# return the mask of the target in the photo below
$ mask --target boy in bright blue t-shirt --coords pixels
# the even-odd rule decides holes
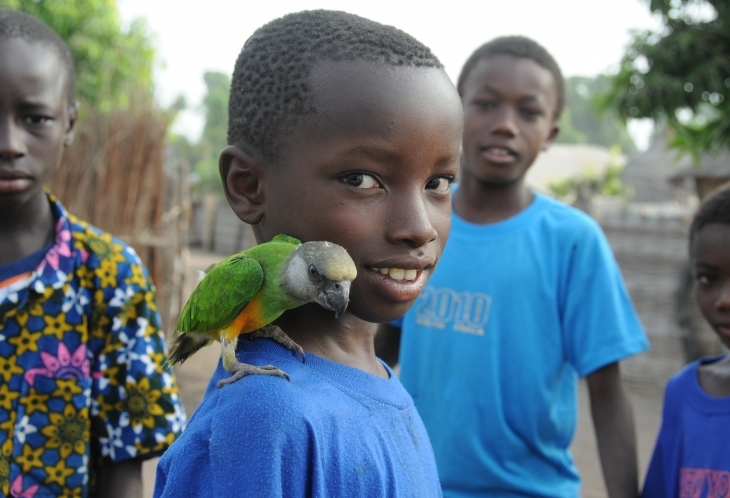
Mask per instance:
[[[587,378],[602,467],[610,498],[636,496],[638,491],[634,427],[629,402],[622,388],[618,361],[645,350],[648,345],[609,246],[598,225],[584,213],[526,188],[525,175],[539,153],[554,141],[564,100],[563,79],[555,60],[537,43],[521,36],[495,39],[476,50],[464,65],[458,84],[464,111],[463,155],[459,188],[454,192],[451,236],[437,269],[415,306],[402,320],[402,335],[386,325],[378,339],[383,358],[395,363],[400,347],[401,380],[413,398],[434,447],[443,492],[446,497],[579,497],[580,479],[569,450],[576,426],[577,378]]]
[[[339,319],[319,305],[307,305],[285,312],[275,323],[306,351],[305,360],[269,339],[240,340],[237,355],[240,361],[261,366],[271,364],[288,373],[289,379],[250,375],[220,389],[215,384],[228,373],[219,365],[200,406],[182,436],[159,461],[155,491],[156,497],[403,497],[426,498],[442,496],[433,455],[425,429],[408,394],[393,373],[374,354],[375,325],[403,315],[419,295],[444,247],[450,221],[450,184],[458,171],[462,113],[457,92],[431,50],[401,31],[341,11],[309,11],[286,15],[261,27],[247,40],[234,68],[229,104],[229,144],[220,157],[221,175],[229,204],[240,219],[252,225],[259,243],[284,233],[304,241],[328,240],[348,250],[357,268],[346,313]]]
[[[666,388],[662,424],[647,474],[642,494],[642,498],[677,498],[682,497],[705,498],[725,497],[730,495],[730,452],[727,435],[730,424],[730,354],[700,359],[690,364],[670,380]],[[725,347],[730,347],[730,221],[730,184],[710,195],[701,205],[693,220],[690,230],[690,257],[696,284],[695,293],[700,310]]]

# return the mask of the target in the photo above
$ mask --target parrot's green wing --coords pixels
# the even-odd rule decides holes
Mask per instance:
[[[204,333],[219,330],[229,325],[256,294],[261,286],[264,275],[263,270],[259,262],[253,259],[239,256],[232,256],[212,267],[198,284],[185,306],[178,321],[177,330],[181,332],[192,332]]]
[[[302,243],[300,240],[290,236],[282,234],[280,234],[273,237],[272,242],[282,242],[297,245],[301,245]]]

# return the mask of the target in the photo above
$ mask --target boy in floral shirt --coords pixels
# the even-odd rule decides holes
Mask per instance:
[[[0,488],[4,496],[141,496],[141,460],[162,453],[181,431],[184,417],[173,373],[165,364],[165,351],[153,286],[144,267],[132,248],[67,213],[61,204],[43,188],[48,177],[59,165],[65,146],[71,143],[76,117],[74,66],[67,46],[50,28],[28,15],[0,8]]]

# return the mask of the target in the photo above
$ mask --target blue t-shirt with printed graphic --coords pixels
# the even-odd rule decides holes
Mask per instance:
[[[730,396],[716,397],[707,394],[700,385],[698,371],[700,365],[716,362],[723,356],[705,358],[691,363],[669,381],[666,390],[663,411],[662,424],[642,492],[642,498],[669,498],[674,497],[716,498],[730,496],[730,448],[728,444],[728,428],[730,424]]]
[[[648,344],[607,241],[596,223],[582,212],[537,193],[530,206],[512,218],[490,225],[474,225],[453,214],[451,234],[439,265],[418,301],[404,318],[400,358],[402,383],[413,397],[433,445],[445,497],[510,496],[575,497],[579,494],[580,478],[568,449],[576,428],[577,380],[602,367],[647,349]]]

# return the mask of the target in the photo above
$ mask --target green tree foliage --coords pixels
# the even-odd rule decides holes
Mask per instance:
[[[730,58],[730,0],[648,0],[649,8],[662,19],[664,27],[660,32],[645,31],[636,33],[630,46],[625,54],[619,71],[612,79],[611,89],[601,98],[601,108],[617,110],[623,118],[652,118],[662,125],[667,124],[676,131],[676,138],[671,144],[693,154],[696,160],[701,152],[713,152],[730,145]]]
[[[219,154],[227,144],[228,100],[230,84],[230,79],[228,75],[218,72],[206,72],[203,76],[206,87],[206,93],[202,105],[205,116],[205,124],[196,148],[200,158],[195,164],[195,170],[199,179],[195,189],[202,191],[219,191],[222,195],[222,186],[219,174],[218,163]]]
[[[200,141],[201,148],[208,149],[203,151],[206,155],[213,155],[217,158],[222,149],[227,146],[228,102],[230,83],[230,77],[224,73],[208,71],[203,76],[207,91],[202,103],[205,115],[205,122]]]
[[[152,72],[155,54],[146,25],[142,20],[134,21],[126,32],[122,29],[115,0],[0,0],[0,6],[22,11],[37,17],[54,29],[69,46],[76,66],[77,80],[77,95],[81,101],[100,111],[108,111],[129,105],[132,98],[152,98]]]
[[[560,121],[561,131],[557,139],[558,143],[588,143],[610,147],[617,145],[625,152],[630,153],[635,151],[636,147],[626,128],[625,122],[614,112],[601,113],[594,101],[595,97],[609,88],[610,82],[608,76],[600,75],[594,78],[577,76],[566,79],[566,106]]]

